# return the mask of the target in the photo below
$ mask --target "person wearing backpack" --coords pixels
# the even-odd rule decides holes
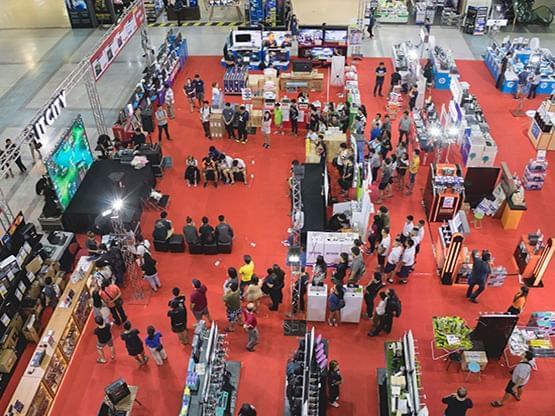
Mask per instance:
[[[394,317],[399,318],[401,314],[401,302],[398,297],[394,289],[389,289],[386,291],[387,297],[386,308],[384,318],[384,324],[383,329],[388,335],[391,331]]]
[[[328,324],[331,326],[338,326],[340,321],[340,310],[345,307],[344,292],[343,287],[338,284],[333,286],[330,292],[328,299],[328,306],[330,311],[328,319]]]
[[[507,400],[512,396],[518,401],[521,401],[522,391],[525,385],[529,382],[534,364],[534,360],[535,356],[533,351],[527,350],[521,362],[513,368],[511,378],[505,388],[504,395],[501,400],[496,400],[491,402],[491,406],[496,407],[502,407]]]

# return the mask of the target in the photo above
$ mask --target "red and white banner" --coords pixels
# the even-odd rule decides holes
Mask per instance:
[[[90,60],[92,67],[95,80],[97,80],[101,77],[135,33],[139,30],[145,19],[144,1],[140,1],[138,4],[132,7],[129,14],[113,29],[112,33],[102,44],[92,56]]]

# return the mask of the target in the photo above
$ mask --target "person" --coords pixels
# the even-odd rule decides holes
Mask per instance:
[[[241,159],[239,158],[235,158],[232,162],[231,172],[233,176],[234,181],[237,181],[242,182],[246,185],[247,185],[247,181],[246,168],[245,162]]]
[[[331,231],[333,232],[337,232],[344,228],[348,228],[350,227],[350,223],[347,217],[344,213],[335,213],[330,219],[326,227],[326,229]]]
[[[392,275],[396,268],[400,260],[403,251],[403,247],[400,238],[396,238],[394,242],[393,247],[387,258],[387,260],[384,268],[384,272],[388,283],[393,283]]]
[[[504,56],[501,61],[501,66],[496,83],[496,88],[500,90],[502,90],[505,79],[505,75],[509,61],[510,60],[512,56],[512,51],[508,51]]]
[[[377,260],[380,271],[384,273],[385,261],[388,255],[391,244],[391,240],[390,231],[389,227],[383,227],[381,231],[381,240],[378,245],[377,250]]]
[[[382,162],[381,157],[379,152],[377,152],[375,148],[369,145],[369,153],[370,165],[372,177],[372,184],[376,181],[378,176],[379,170],[382,164]]]
[[[530,88],[527,99],[531,99],[536,98],[537,89],[541,82],[541,78],[542,76],[540,70],[541,69],[536,69],[534,73],[531,77]]]
[[[111,153],[114,149],[113,143],[110,137],[106,134],[100,134],[97,140],[97,145],[95,149],[96,150],[101,152],[100,159],[111,159]],[[30,141],[30,146],[33,163],[36,161],[33,148],[34,150],[39,142],[34,139]],[[40,157],[40,150],[37,149],[37,153],[38,151]],[[146,137],[145,140],[146,143]]]
[[[183,88],[184,89],[184,93],[190,105],[190,113],[194,112],[195,107],[196,91],[195,87],[192,82],[190,78],[187,78],[186,82]]]
[[[409,133],[412,125],[412,121],[409,115],[409,111],[404,111],[402,116],[399,122],[399,143],[403,142],[403,138],[405,138],[408,149],[409,137]]]
[[[257,416],[257,412],[255,407],[252,405],[248,403],[243,403],[239,411],[238,416]]]
[[[345,198],[348,198],[349,189],[351,189],[353,185],[354,171],[354,164],[351,158],[349,158],[343,161],[342,172],[342,176],[337,180],[341,188],[340,194]]]
[[[404,243],[409,237],[414,228],[414,216],[412,215],[408,215],[403,226],[402,232],[400,236],[402,242]]]
[[[167,241],[173,235],[174,231],[173,224],[172,226],[172,221],[168,219],[168,215],[167,211],[162,211],[160,214],[160,218],[155,222],[153,234],[153,239],[160,241]]]
[[[222,114],[225,128],[229,139],[237,140],[235,133],[234,125],[236,117],[235,110],[231,106],[230,102],[226,102]]]
[[[249,255],[244,255],[243,258],[244,263],[239,269],[239,274],[241,278],[240,287],[243,292],[244,287],[248,285],[254,273],[255,266],[251,256]]]
[[[385,76],[387,72],[384,62],[380,62],[375,71],[376,76],[375,83],[373,91],[373,96],[375,97],[377,92],[381,98],[382,96],[382,90],[385,78]]]
[[[187,216],[186,219],[186,224],[183,228],[183,232],[185,240],[188,245],[200,245],[201,241],[200,237],[193,220],[191,217]]]
[[[374,9],[371,9],[369,13],[368,20],[367,31],[368,33],[370,38],[373,39],[374,35],[374,34],[373,30],[376,22],[376,19],[374,13]]]
[[[254,304],[254,312],[258,311],[260,303],[260,299],[264,296],[264,294],[260,286],[260,282],[257,276],[253,275],[246,289],[245,294],[245,299],[249,302]]]
[[[226,223],[224,215],[219,215],[218,218],[219,222],[215,229],[216,240],[218,244],[231,244],[234,237],[234,233],[232,227]]]
[[[382,229],[385,227],[389,227],[390,223],[389,211],[386,206],[380,206],[377,213],[374,215],[370,233],[368,237],[369,247],[366,254],[373,254],[376,248],[376,244],[380,242],[382,237]]]
[[[473,303],[478,303],[477,298],[484,290],[486,285],[487,279],[491,271],[489,265],[490,253],[485,249],[480,257],[478,250],[474,250],[472,254],[473,262],[471,273],[468,279],[468,288],[465,296]],[[474,286],[478,286],[478,290],[474,291]]]
[[[94,317],[101,317],[106,324],[110,324],[110,311],[101,298],[98,290],[94,290],[91,295],[92,301],[92,305],[93,313]]]
[[[413,239],[409,238],[404,241],[404,247],[405,247],[401,256],[401,266],[399,271],[397,274],[400,279],[398,283],[405,284],[408,282],[408,278],[414,266],[415,260],[415,244]]]
[[[232,156],[228,156],[223,153],[221,153],[216,161],[218,172],[219,176],[225,184],[234,184],[233,176],[231,172],[231,164],[233,160]]]
[[[222,92],[217,82],[213,82],[211,86],[212,86],[211,94],[212,108],[215,109],[220,109],[221,107],[222,96]]]
[[[347,273],[349,266],[349,258],[348,253],[342,252],[339,257],[339,261],[333,274],[332,275],[332,282],[335,284],[344,284],[344,279]]]
[[[209,220],[205,215],[201,220],[202,224],[199,228],[200,240],[203,245],[210,245],[215,244],[216,240],[215,229],[209,224]]]
[[[530,75],[526,67],[518,74],[518,81],[517,88],[514,97],[516,99],[520,99],[528,86],[529,79]]]
[[[192,280],[193,291],[190,296],[190,308],[197,322],[201,320],[204,317],[206,317],[207,321],[212,321],[211,320],[208,308],[208,303],[206,293],[208,288],[197,279]]]
[[[182,26],[182,21],[184,18],[184,14],[185,4],[184,0],[176,0],[172,3],[168,3],[172,6],[177,19],[177,24],[178,26]]]
[[[344,290],[342,284],[337,284],[331,287],[330,293],[328,297],[328,305],[329,311],[328,322],[329,326],[333,326],[338,327],[340,320],[340,311],[345,305],[344,294]]]
[[[336,360],[332,360],[329,365],[328,378],[327,376],[328,386],[328,399],[331,406],[336,408],[339,407],[338,401],[340,394],[340,386],[343,382],[338,362]]]
[[[401,302],[396,293],[394,289],[387,289],[386,293],[387,297],[384,319],[384,323],[383,330],[388,334],[392,331],[393,317],[399,318],[401,314]]]
[[[296,99],[292,99],[289,111],[289,118],[291,125],[291,133],[296,136],[298,135],[298,124],[299,112]]]
[[[409,107],[410,111],[413,111],[416,105],[416,101],[418,96],[418,89],[416,85],[412,85],[408,92],[409,102]]]
[[[138,329],[133,329],[130,321],[126,321],[123,326],[125,331],[119,337],[124,341],[128,354],[134,358],[140,366],[141,366],[147,363],[148,359],[144,352],[144,347],[143,342],[139,336],[140,332]]]
[[[104,280],[101,285],[101,288],[99,292],[100,296],[108,308],[109,308],[113,318],[116,325],[120,325],[128,320],[125,311],[123,307],[123,301],[121,291],[118,286],[114,284],[107,280]]]
[[[284,134],[284,132],[282,128],[283,122],[283,113],[279,102],[275,104],[274,113],[274,123],[276,127],[276,134]]]
[[[383,198],[388,198],[392,197],[391,185],[393,178],[393,171],[392,160],[389,158],[385,158],[382,167],[382,173],[379,185],[378,186],[379,191],[379,195],[376,201],[378,204],[382,202]]]
[[[205,100],[204,99],[205,88],[204,81],[201,79],[199,74],[195,74],[194,78],[195,79],[191,82],[195,89],[195,96],[198,102],[200,108],[202,104]]]
[[[533,352],[529,350],[527,350],[521,362],[514,367],[512,372],[512,376],[505,389],[505,393],[501,400],[496,400],[491,402],[491,406],[496,407],[502,407],[507,400],[512,396],[518,401],[521,401],[522,392],[525,385],[529,382],[534,364],[534,360],[535,356]]]
[[[520,315],[520,314],[524,308],[526,303],[529,290],[528,286],[521,286],[519,291],[514,295],[511,306],[508,308],[507,313],[513,315]]]
[[[167,313],[167,315],[170,319],[171,329],[177,336],[181,344],[185,345],[189,343],[188,339],[187,328],[187,311],[184,306],[185,298],[183,295],[182,300],[179,296],[179,291],[177,291],[177,295],[174,295],[174,299],[171,301],[170,305],[171,309]]]
[[[284,280],[285,274],[278,265],[274,265],[274,267],[267,270],[268,276],[264,281],[265,286],[270,289],[269,293],[272,303],[269,309],[272,311],[279,311],[279,306],[283,300],[283,295],[282,291],[285,284]]]
[[[110,323],[105,322],[101,316],[97,316],[93,319],[95,319],[96,327],[94,330],[94,334],[97,338],[97,352],[99,356],[95,362],[103,364],[107,362],[105,358],[104,351],[104,347],[108,346],[111,354],[111,359],[114,360],[115,358],[115,350],[111,331],[111,327]]]
[[[238,117],[237,119],[238,137],[236,141],[245,145],[248,141],[247,132],[247,127],[249,119],[249,112],[245,110],[245,106],[240,106]]]
[[[307,287],[309,283],[309,275],[306,271],[305,266],[301,266],[301,272],[298,278],[296,285],[299,291],[299,307],[300,311],[304,312],[305,310]]]
[[[377,306],[373,315],[373,328],[369,331],[367,335],[372,337],[378,335],[383,330],[385,323],[385,315],[387,300],[387,296],[385,291],[381,291],[383,292],[379,292],[379,301]]]
[[[200,171],[198,167],[198,163],[196,159],[192,155],[188,155],[186,159],[186,167],[184,177],[187,182],[188,187],[194,186],[192,187],[197,187],[200,181]]]
[[[467,397],[467,390],[463,387],[459,387],[456,392],[446,396],[442,398],[442,403],[448,405],[444,412],[444,416],[466,416],[467,410],[473,408],[473,403],[471,399]]]
[[[420,166],[420,150],[414,148],[412,157],[410,162],[408,171],[409,173],[409,182],[407,186],[408,190],[406,194],[411,196],[415,184],[416,176],[419,170]]]
[[[270,112],[269,111],[265,111],[263,117],[261,131],[263,135],[264,140],[263,147],[269,149],[270,145],[271,125],[272,121]]]
[[[364,260],[360,248],[355,246],[351,248],[352,261],[351,268],[351,272],[349,278],[349,283],[358,285],[359,282],[365,272],[365,267]]]
[[[27,171],[27,170],[26,166],[22,163],[20,148],[14,143],[12,141],[9,137],[5,141],[5,151],[8,156],[11,152],[11,157],[14,161],[20,170],[21,173],[23,173]],[[13,174],[12,172],[12,176],[13,178]]]
[[[326,278],[327,272],[327,264],[324,259],[323,255],[318,255],[315,263],[313,267],[313,273],[312,284],[316,286],[322,286]]]
[[[398,190],[403,191],[405,187],[405,178],[409,165],[409,161],[408,156],[406,152],[403,152],[400,158],[397,159],[397,163],[396,168],[398,179]]]
[[[226,308],[226,313],[228,322],[228,326],[225,328],[225,332],[232,332],[235,330],[235,326],[237,322],[241,316],[241,303],[239,286],[235,281],[227,288],[223,297],[223,301]]]
[[[249,302],[243,312],[243,327],[247,332],[248,336],[248,340],[246,345],[246,349],[250,352],[254,352],[255,351],[254,347],[259,343],[259,336],[260,336],[256,317],[254,311],[254,304]]]
[[[147,328],[147,335],[145,338],[145,343],[151,354],[156,364],[159,366],[163,365],[164,361],[168,358],[167,354],[161,341],[162,334],[158,331],[156,331],[155,327],[150,324]]]
[[[168,115],[164,105],[160,105],[155,114],[158,126],[158,142],[161,143],[162,139],[162,133],[164,130],[167,140],[171,140],[169,132],[168,121]]]
[[[167,107],[167,109],[168,115],[170,119],[174,119],[175,117],[175,98],[173,90],[170,84],[166,82],[165,87],[166,89],[164,97],[164,101]]]
[[[140,127],[135,129],[135,132],[131,140],[132,143],[134,148],[137,149],[141,146],[145,144],[146,144],[147,141],[146,136],[141,128]]]
[[[396,68],[395,67],[391,75],[390,82],[390,92],[394,90],[396,86],[398,86],[400,83],[402,79],[402,77],[400,73],[398,72]]]
[[[386,284],[382,281],[382,274],[379,272],[374,272],[373,278],[368,285],[364,288],[364,292],[363,296],[366,308],[366,316],[371,319],[373,315],[374,301],[378,293]]]
[[[237,269],[233,267],[228,267],[226,271],[226,278],[223,285],[223,293],[225,294],[227,290],[233,283],[237,283],[237,285],[239,285],[239,281]]]
[[[433,67],[433,63],[431,59],[428,59],[423,69],[422,74],[423,76],[426,80],[427,87],[430,88],[432,87],[434,79]]]
[[[156,267],[156,260],[151,257],[150,253],[145,253],[143,257],[143,263],[141,267],[144,273],[144,277],[148,282],[155,293],[161,288],[161,283],[159,279],[158,274]]]
[[[202,163],[203,171],[202,171],[204,182],[204,187],[207,187],[209,181],[213,181],[214,187],[218,187],[218,181],[219,177],[215,162],[210,156],[206,156],[202,159]]]
[[[209,103],[208,101],[204,101],[200,109],[200,118],[201,122],[204,132],[205,137],[209,139],[211,139],[210,124],[210,116],[211,112]]]
[[[185,308],[185,302],[186,298],[185,295],[181,295],[180,293],[180,289],[178,287],[174,287],[172,290],[172,298],[169,302],[168,300],[168,305],[170,308],[173,302],[173,301],[177,301],[179,305]]]

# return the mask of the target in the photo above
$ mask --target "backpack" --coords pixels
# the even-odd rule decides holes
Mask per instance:
[[[338,305],[339,309],[343,309],[344,308],[346,304],[344,299],[339,299]]]
[[[398,297],[393,299],[388,300],[391,301],[392,301],[392,306],[394,311],[395,317],[399,318],[401,316],[402,308],[401,302]]]

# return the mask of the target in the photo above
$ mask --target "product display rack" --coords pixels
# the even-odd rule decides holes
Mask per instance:
[[[219,333],[217,325],[214,321],[209,329],[204,321],[200,321],[195,328],[194,337],[192,343],[192,351],[189,360],[188,368],[179,416],[219,416],[235,414],[237,393],[240,374],[241,363],[234,361],[226,361],[228,346],[225,334]]]
[[[467,10],[467,15],[464,24],[463,29],[464,33],[475,35],[484,35],[486,30],[487,17],[488,11],[488,7],[481,7],[469,6]]]
[[[163,0],[145,0],[144,3],[145,11],[148,23],[152,23],[156,22],[158,18],[164,10],[164,4]]]
[[[525,168],[522,181],[523,186],[527,190],[541,190],[544,185],[547,172],[548,163],[545,159],[545,157],[541,157],[529,161]]]
[[[539,150],[555,150],[555,102],[548,99],[543,101],[535,113],[532,119],[528,133],[528,136],[533,146]]]
[[[224,76],[223,84],[223,88],[224,94],[229,95],[241,95],[242,90],[247,87],[248,76],[248,68],[245,66],[234,66],[226,69]]]
[[[428,219],[431,222],[443,222],[441,221],[452,219],[455,214],[461,208],[464,198],[464,180],[460,166],[455,164],[431,164],[426,187],[424,193],[423,199]]]
[[[450,86],[451,77],[459,77],[459,72],[452,54],[451,50],[439,46],[435,46],[430,53],[430,57],[433,63],[434,83],[434,89],[448,90]]]

